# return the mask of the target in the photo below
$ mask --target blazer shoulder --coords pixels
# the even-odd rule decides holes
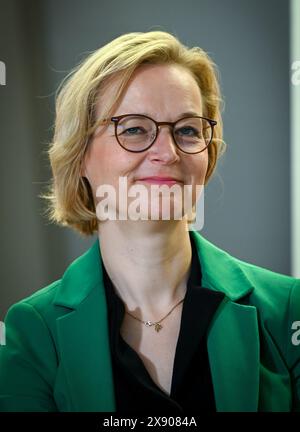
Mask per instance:
[[[273,271],[269,269],[252,264],[235,258],[236,262],[241,268],[254,288],[254,294],[259,297],[269,302],[281,302],[285,299],[289,299],[293,290],[300,290],[300,279],[296,278],[292,276]]]
[[[65,270],[60,278],[45,286],[11,305],[7,312],[6,316],[13,312],[18,314],[18,311],[23,309],[30,310],[30,305],[32,310],[36,311],[50,327],[54,326],[55,320],[69,311],[74,308],[74,304],[76,304],[88,294],[98,281],[99,277],[97,270],[99,266],[98,263],[98,245],[96,241],[88,250],[68,264]],[[58,300],[67,298],[70,301],[58,301]]]
[[[29,328],[32,333],[37,335],[41,325],[51,336],[52,340],[56,341],[57,337],[56,323],[56,319],[60,317],[64,312],[62,309],[55,306],[53,302],[57,291],[61,283],[61,279],[55,281],[48,285],[38,290],[32,294],[16,302],[10,306],[4,320],[8,333],[11,328],[18,329],[24,328],[22,329],[28,332]]]
[[[250,281],[254,288],[248,300],[251,305],[256,307],[261,330],[269,342],[269,344],[275,344],[287,366],[291,368],[297,363],[300,369],[299,346],[293,343],[295,330],[300,326],[300,279],[280,273],[242,261],[238,260],[237,261]]]
[[[241,300],[256,307],[262,319],[274,323],[276,320],[281,323],[290,316],[300,315],[300,303],[299,299],[300,285],[300,279],[265,268],[240,259],[232,255],[227,251],[205,240],[201,236],[201,242],[207,251],[206,265],[212,260],[215,267],[220,269],[216,278],[220,279],[220,274],[225,278],[227,286],[232,286],[231,291],[240,290],[243,285],[251,287],[251,291],[248,297]],[[211,268],[210,273],[216,270]]]
[[[291,299],[294,295],[293,292],[298,292],[300,289],[300,279],[284,274],[270,270],[266,268],[249,263],[236,258],[233,258],[237,264],[241,269],[253,287],[253,291],[251,295],[251,298],[255,305],[260,306],[267,310],[272,311],[277,317],[281,314],[286,313],[286,311],[290,306]]]
[[[62,278],[53,282],[46,286],[41,288],[28,296],[25,297],[12,305],[9,310],[13,308],[19,307],[19,305],[23,305],[28,304],[38,311],[39,313],[43,314],[43,312],[47,310],[53,302],[57,291],[61,284]]]
[[[242,261],[238,260],[237,261],[251,282],[254,288],[249,298],[250,304],[257,308],[259,320],[261,325],[265,330],[282,349],[282,352],[290,352],[293,332],[293,327],[295,322],[300,322],[300,279],[280,273]],[[285,358],[291,358],[291,355],[286,355]],[[296,347],[291,347],[294,351]],[[298,351],[298,361],[299,359],[299,349]]]
[[[243,292],[247,295],[251,290],[252,298],[256,297],[268,305],[274,302],[280,304],[281,300],[288,299],[294,286],[299,287],[300,279],[287,275],[276,272],[240,259],[229,252],[210,242],[198,233],[193,233],[197,242],[203,276],[206,283],[223,291],[234,301],[244,295]]]

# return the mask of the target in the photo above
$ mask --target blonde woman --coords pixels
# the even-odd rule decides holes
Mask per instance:
[[[191,218],[176,194],[167,196],[171,210],[181,205],[183,218],[163,218],[162,201],[154,203],[150,194],[154,186],[175,187],[184,194],[184,186],[190,185],[192,189],[191,209],[195,209],[198,198],[196,187],[207,184],[224,149],[220,111],[221,98],[215,64],[201,48],[186,48],[176,37],[164,32],[124,34],[88,56],[63,82],[57,98],[55,132],[49,151],[53,180],[47,197],[51,220],[87,235],[97,234],[97,240],[89,250],[70,265],[60,279],[12,306],[6,316],[6,345],[0,347],[0,411],[90,411],[147,414],[175,414],[223,411],[300,411],[300,351],[293,337],[293,323],[300,320],[300,281],[238,260],[212,244],[190,226]],[[125,197],[119,191],[120,178],[127,181],[128,192],[136,187],[143,192],[140,204],[142,218],[132,217],[134,198],[130,193]],[[103,218],[103,200],[109,207],[108,218]],[[101,186],[110,187],[108,197],[98,190]],[[154,204],[158,218],[148,217]]]

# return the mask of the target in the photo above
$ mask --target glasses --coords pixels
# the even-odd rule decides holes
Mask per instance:
[[[137,153],[148,150],[154,143],[157,138],[159,131],[159,127],[163,125],[167,125],[171,127],[172,136],[175,144],[182,152],[190,154],[196,154],[205,150],[211,142],[213,138],[214,127],[217,123],[217,121],[198,116],[191,116],[182,118],[174,122],[158,122],[147,116],[140,114],[126,114],[110,118],[115,127],[115,136],[121,147],[128,151]]]

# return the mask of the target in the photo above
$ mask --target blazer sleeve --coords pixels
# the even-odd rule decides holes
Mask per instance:
[[[55,372],[57,369],[57,357],[52,337],[46,324],[39,312],[29,302],[22,301],[13,305],[8,311],[5,320],[5,344],[0,346],[0,412],[8,412],[12,411],[19,412],[30,411],[34,412],[45,411],[49,412],[58,411],[53,396],[53,387],[55,379]]]
[[[300,280],[297,279],[291,290],[290,302],[289,319],[289,329],[288,358],[291,381],[293,393],[293,411],[300,412],[300,332],[299,334],[300,326]],[[297,325],[296,331],[293,325]]]

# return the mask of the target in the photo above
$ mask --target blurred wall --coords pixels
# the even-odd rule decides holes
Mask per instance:
[[[88,53],[123,33],[159,29],[171,32],[187,45],[199,45],[207,51],[219,67],[222,90],[225,102],[224,121],[224,138],[227,143],[227,152],[219,164],[218,172],[210,182],[205,193],[205,223],[202,234],[215,244],[241,259],[286,274],[290,274],[290,212],[289,79],[289,10],[287,0],[188,0],[184,2],[175,0],[111,2],[94,0],[0,0],[0,60],[5,62],[7,70],[6,86],[0,86],[0,128],[2,192],[1,233],[1,276],[0,321],[11,304],[60,277],[68,264],[88,247],[94,239],[85,240],[69,230],[49,225],[42,215],[42,203],[38,196],[51,176],[45,152],[51,136],[54,117],[54,93],[58,84],[68,71]]]

